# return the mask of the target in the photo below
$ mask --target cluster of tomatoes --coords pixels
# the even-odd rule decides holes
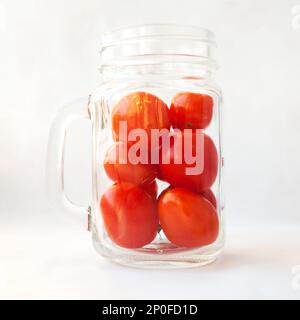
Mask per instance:
[[[188,175],[185,170],[193,165],[185,161],[185,156],[181,157],[181,164],[174,160],[178,155],[174,151],[174,140],[172,140],[167,149],[160,152],[158,164],[148,163],[133,163],[123,158],[128,156],[127,149],[132,145],[127,140],[123,141],[120,131],[120,121],[126,121],[128,136],[132,129],[143,129],[148,133],[149,155],[151,151],[151,129],[168,129],[171,135],[173,127],[182,141],[187,130],[192,142],[188,145],[193,153],[196,147],[195,130],[208,128],[213,114],[213,100],[209,95],[184,92],[177,94],[172,100],[170,108],[157,96],[144,92],[135,92],[121,99],[114,107],[112,113],[112,131],[115,143],[107,152],[104,161],[104,168],[107,175],[114,183],[103,194],[100,201],[100,208],[107,233],[113,242],[122,247],[129,248],[140,248],[152,242],[161,227],[169,241],[180,247],[195,247],[207,245],[213,243],[217,238],[219,227],[216,198],[210,188],[216,179],[218,168],[218,156],[216,148],[212,140],[207,134],[203,133],[204,145],[204,161],[202,173]],[[170,183],[168,187],[157,197],[157,179]],[[121,148],[126,148],[125,152],[120,152]],[[163,161],[167,156],[170,161]]]

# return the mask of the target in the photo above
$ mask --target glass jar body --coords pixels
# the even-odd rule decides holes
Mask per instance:
[[[93,123],[93,196],[91,229],[94,247],[101,255],[121,264],[143,267],[185,267],[203,265],[214,261],[223,249],[224,243],[224,228],[222,186],[222,168],[223,164],[221,138],[221,91],[211,78],[211,74],[204,64],[155,63],[151,64],[102,69],[103,83],[91,96],[89,107],[90,116]],[[122,175],[118,175],[117,179],[112,179],[104,165],[109,151],[119,141],[116,137],[113,119],[116,109],[124,98],[142,94],[149,95],[163,101],[170,113],[172,104],[175,105],[174,99],[179,96],[188,97],[186,101],[191,102],[190,95],[197,97],[208,97],[212,104],[212,112],[209,124],[200,130],[202,135],[208,136],[213,143],[217,154],[215,178],[205,187],[196,190],[188,184],[181,183],[169,176],[161,176],[161,157],[156,164],[158,168],[154,178],[158,188],[153,200],[157,217],[157,231],[150,242],[144,245],[128,246],[117,240],[121,237],[134,237],[133,232],[126,219],[134,219],[133,214],[145,214],[148,205],[140,197],[136,204],[132,203],[132,216],[124,211],[123,202],[135,201],[135,197],[130,197],[130,190],[123,190],[124,195],[118,198],[110,196],[110,204],[112,211],[106,213],[107,207],[103,206],[103,201],[111,189],[122,182]],[[193,233],[205,232],[205,227],[197,229],[196,225],[205,224],[202,212],[212,205],[214,206],[218,221],[218,231],[213,241],[206,244],[188,245]],[[164,207],[161,199],[164,191],[168,189],[165,193],[174,192],[173,198],[178,195],[181,202],[176,212],[183,215],[183,220],[174,213],[174,217],[166,225],[161,222],[163,214],[169,214],[173,207]],[[174,117],[170,117],[171,121],[169,130],[173,135],[178,129],[174,123]],[[203,210],[202,204],[207,190],[211,190],[214,200],[206,196],[204,202],[209,201],[209,206],[205,202]],[[181,231],[179,241],[174,240],[174,232],[169,228]],[[182,189],[188,190],[188,198],[180,197]],[[210,161],[209,153],[203,159],[204,171],[206,166],[205,161]],[[185,111],[199,115],[197,104],[195,110]],[[176,178],[177,166],[170,168]],[[185,213],[186,205],[184,201],[189,202],[189,207]],[[141,227],[140,233],[144,235],[146,231]],[[191,220],[185,220],[184,216],[192,217]],[[193,131],[196,127],[184,127]],[[130,170],[135,171],[135,167],[131,165]],[[178,132],[182,132],[185,128],[181,127]],[[169,168],[167,163],[163,168]],[[204,152],[206,141],[204,138]]]

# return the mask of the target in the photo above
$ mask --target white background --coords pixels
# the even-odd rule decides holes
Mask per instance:
[[[182,1],[162,0],[109,0],[0,0],[0,144],[1,148],[0,167],[0,250],[0,297],[25,298],[165,298],[179,297],[202,298],[237,297],[246,298],[283,297],[300,298],[300,291],[294,290],[292,268],[300,263],[300,213],[298,204],[300,169],[300,80],[300,0],[188,0]],[[148,272],[129,270],[105,263],[92,251],[88,233],[76,227],[58,211],[53,211],[48,205],[44,190],[44,178],[48,130],[52,119],[61,105],[79,96],[89,94],[99,83],[98,70],[100,37],[102,33],[116,28],[144,23],[166,23],[191,24],[208,28],[215,33],[218,45],[218,81],[224,91],[224,132],[226,171],[226,211],[228,230],[228,247],[223,259],[213,266],[195,271],[173,271],[167,276],[160,272],[153,273],[148,291],[140,284],[149,280]],[[68,193],[79,202],[87,204],[90,198],[90,126],[84,122],[73,125],[70,133],[67,162]],[[171,289],[157,289],[153,276]],[[141,282],[135,289],[132,284],[137,274]],[[193,280],[200,276],[197,288]],[[187,296],[181,294],[183,286],[187,291]],[[83,278],[82,273],[91,275],[89,279]]]

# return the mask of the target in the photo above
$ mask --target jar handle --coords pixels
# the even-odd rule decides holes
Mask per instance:
[[[59,110],[59,111],[53,121],[50,129],[48,141],[46,177],[47,189],[48,196],[51,203],[55,208],[62,209],[68,213],[83,225],[88,224],[88,228],[89,230],[90,207],[86,207],[76,204],[67,197],[64,190],[64,159],[66,136],[69,127],[73,121],[80,119],[90,119],[88,105],[89,107],[89,99],[85,98],[78,99]]]

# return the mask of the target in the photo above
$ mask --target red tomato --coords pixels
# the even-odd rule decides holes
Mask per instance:
[[[176,95],[173,99],[171,104],[170,111],[171,120],[173,128],[186,129],[203,129],[207,127],[211,121],[213,112],[213,100],[211,96],[205,94],[184,92]]]
[[[115,106],[112,112],[112,126],[114,139],[117,141],[122,140],[127,137],[119,137],[119,121],[127,121],[127,134],[133,129],[145,129],[148,135],[148,141],[150,141],[151,133],[151,129],[162,129],[164,128],[169,129],[171,125],[169,114],[169,110],[166,104],[159,98],[149,93],[143,92],[136,92],[128,95],[120,100]]]
[[[195,167],[195,164],[188,164],[185,160],[184,153],[185,147],[182,147],[181,163],[175,163],[174,159],[178,159],[178,153],[174,155],[174,139],[171,140],[170,148],[162,153],[161,163],[159,165],[159,176],[173,186],[186,188],[199,193],[203,192],[211,187],[216,178],[218,170],[218,156],[216,148],[212,140],[208,135],[204,134],[204,164],[203,171],[199,174],[190,175],[186,173],[186,169]],[[182,139],[182,145],[184,145],[185,138],[183,137],[186,135],[188,139],[192,139],[191,148],[185,148],[189,153],[195,155],[196,153],[196,131],[190,132],[183,131],[176,134],[178,139]],[[170,158],[169,164],[163,164],[169,160]]]
[[[155,202],[147,192],[138,186],[126,183],[119,184],[115,184],[105,191],[100,201],[100,207],[102,214],[105,228],[110,239],[118,245],[127,248],[140,248],[150,243],[156,236],[158,228],[158,220],[157,207]]]
[[[217,201],[215,196],[212,190],[210,189],[206,190],[202,193],[202,196],[206,198],[207,200],[211,202],[214,207],[217,208]]]
[[[129,162],[126,146],[123,142],[119,142],[114,144],[108,151],[105,157],[104,162],[104,168],[106,173],[111,180],[115,182],[129,182],[135,184],[142,184],[147,183],[154,180],[156,176],[157,172],[157,166],[150,164],[133,164]]]
[[[211,244],[215,241],[218,235],[219,227],[219,223],[217,213],[212,204],[201,195],[182,188],[172,188],[162,193],[158,200],[158,209],[160,224],[165,234],[169,241],[181,247],[198,247]]]
[[[157,187],[157,183],[154,179],[152,182],[145,184],[144,183],[141,187],[155,200],[157,196],[158,186]]]
[[[161,173],[159,169],[159,168],[158,166],[157,177],[158,179],[162,181],[164,181],[164,180]]]

